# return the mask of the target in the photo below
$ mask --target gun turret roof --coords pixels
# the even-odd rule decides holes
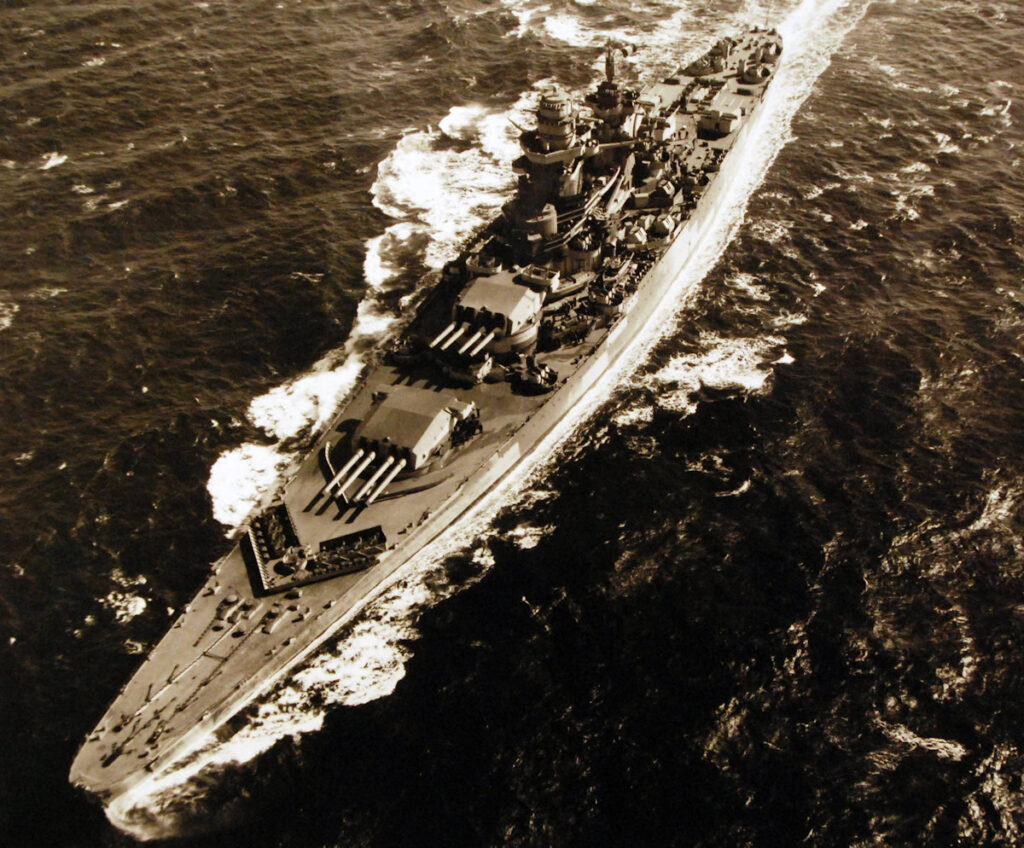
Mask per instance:
[[[391,444],[397,449],[407,450],[412,454],[414,468],[420,466],[437,446],[450,435],[453,417],[465,417],[473,406],[450,395],[410,386],[396,386],[387,388],[388,395],[367,417],[356,433],[357,437],[378,445]]]
[[[479,278],[472,281],[459,299],[459,307],[478,311],[485,309],[507,318],[513,332],[541,310],[543,299],[542,295],[525,286],[517,284],[512,272],[504,271],[493,275]]]

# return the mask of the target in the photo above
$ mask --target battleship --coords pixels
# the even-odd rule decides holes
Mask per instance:
[[[729,177],[743,169],[743,141],[780,61],[783,40],[775,30],[755,28],[718,41],[701,56],[654,84],[634,89],[616,78],[621,44],[607,47],[604,80],[581,100],[554,86],[540,93],[530,128],[519,128],[522,154],[513,164],[519,185],[496,219],[471,235],[460,256],[437,273],[402,332],[373,355],[358,383],[290,479],[240,530],[233,548],[213,565],[206,581],[118,695],[79,750],[70,770],[70,780],[108,805],[184,760],[218,728],[292,670],[355,616],[406,562],[442,534],[529,455],[667,305],[672,282],[709,229]]]

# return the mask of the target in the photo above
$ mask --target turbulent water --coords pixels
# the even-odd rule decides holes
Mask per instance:
[[[1024,141],[1017,90],[1024,82],[1024,21],[1015,0],[746,2],[567,0],[62,3],[40,0],[1,8],[0,252],[0,464],[0,831],[5,845],[123,845],[131,841],[65,782],[76,747],[230,542],[230,533],[277,485],[356,379],[368,347],[396,330],[416,290],[509,195],[517,130],[544,82],[555,78],[579,93],[600,79],[602,47],[611,37],[635,46],[623,72],[642,83],[747,23],[779,25],[788,45],[749,158],[708,242],[679,275],[678,302],[534,463],[408,570],[337,642],[245,714],[181,769],[109,812],[121,826],[148,837],[222,828],[187,845],[1004,845],[1024,840],[1024,385]]]

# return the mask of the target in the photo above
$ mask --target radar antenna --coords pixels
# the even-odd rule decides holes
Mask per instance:
[[[621,52],[624,58],[630,54],[629,48],[620,42],[613,41],[609,41],[606,47],[605,66],[607,82],[614,82],[615,72],[615,57],[617,52]]]

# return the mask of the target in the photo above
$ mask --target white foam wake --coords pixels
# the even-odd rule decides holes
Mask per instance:
[[[10,302],[0,301],[0,331],[7,329],[13,324],[16,315],[20,308],[17,304]]]
[[[44,158],[43,163],[39,166],[39,170],[49,170],[63,164],[68,160],[68,156],[55,151],[47,154]]]
[[[437,269],[456,256],[467,235],[493,218],[516,184],[508,166],[519,154],[517,132],[508,119],[521,124],[535,96],[528,91],[507,112],[478,105],[454,106],[435,128],[406,133],[393,151],[378,167],[378,178],[371,190],[375,207],[398,221],[369,243],[365,271],[371,285],[383,286],[404,267],[393,261],[396,256],[403,259],[401,248],[419,240],[424,246],[422,261],[428,268]]]
[[[732,32],[756,24],[774,23],[785,4],[769,0],[747,0],[734,9],[711,9],[701,0],[650,0],[645,6],[646,17],[618,26],[609,26],[615,15],[592,16],[576,14],[572,9],[556,10],[549,3],[532,0],[502,0],[504,6],[518,18],[519,26],[508,34],[519,39],[528,34],[563,43],[574,48],[602,48],[611,41],[630,47],[629,55],[618,57],[619,66],[644,82],[663,75],[670,65],[674,67],[695,57],[706,49],[719,34]],[[595,71],[603,71],[604,57],[599,55],[594,64]],[[594,4],[589,0],[574,0],[574,5],[586,7]],[[665,16],[653,23],[649,17],[663,11]]]
[[[658,403],[661,407],[689,414],[696,410],[701,390],[706,389],[755,394],[765,389],[772,371],[768,366],[772,356],[784,342],[782,338],[771,336],[748,338],[731,338],[711,333],[702,333],[698,341],[698,351],[675,356],[662,368],[645,381],[655,390]]]
[[[360,703],[390,693],[404,674],[404,665],[419,613],[460,588],[439,579],[441,559],[485,535],[497,510],[530,494],[559,443],[594,412],[672,326],[671,320],[649,326],[627,354],[619,359],[589,394],[536,449],[529,459],[439,541],[425,549],[397,573],[394,582],[372,601],[336,648],[321,653],[260,704],[257,718],[228,741],[214,741],[186,767],[156,777],[108,810],[115,823],[127,828],[140,809],[156,814],[176,795],[196,790],[188,781],[206,767],[227,762],[244,762],[282,737],[320,727],[323,703]],[[804,1],[791,11],[780,27],[787,42],[783,61],[748,139],[743,168],[723,193],[706,237],[681,270],[665,302],[682,305],[718,259],[743,219],[747,203],[782,146],[790,140],[789,124],[845,35],[861,19],[869,0]],[[452,166],[460,181],[479,179],[480,196],[491,195],[496,203],[501,191],[492,175],[502,154],[484,151],[457,163],[434,145],[438,132],[458,141],[475,134],[485,145],[491,113],[474,106],[451,112],[439,130],[407,134],[380,170],[374,201],[389,214],[401,215],[406,229],[395,231],[395,239],[422,226],[431,241],[425,252],[436,260],[457,248],[457,236],[424,186],[446,186],[439,174]],[[722,357],[724,374],[751,373],[727,355]],[[386,285],[386,261],[374,258],[375,282]],[[443,203],[463,204],[463,194],[442,194]],[[424,181],[412,173],[411,162],[423,164]],[[488,567],[485,544],[476,550],[484,568]],[[706,376],[715,364],[709,360],[700,367]],[[485,215],[485,202],[469,214]],[[463,168],[480,169],[470,177]],[[668,45],[653,45],[652,50],[667,49]],[[368,260],[377,244],[370,244]]]
[[[141,575],[132,577],[126,575],[118,567],[111,575],[111,579],[117,588],[112,589],[100,602],[104,606],[113,612],[116,624],[125,624],[145,612],[148,605],[148,599],[134,590],[147,585],[147,578]]]

